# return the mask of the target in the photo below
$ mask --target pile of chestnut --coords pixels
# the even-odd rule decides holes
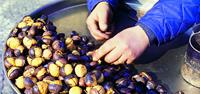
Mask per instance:
[[[25,16],[21,22],[12,30],[9,37],[6,42],[6,47],[4,55],[4,64],[6,68],[7,72],[7,76],[16,86],[22,93],[29,94],[45,94],[49,93],[54,94],[94,94],[155,94],[165,94],[166,90],[160,85],[158,85],[153,81],[151,76],[147,72],[136,73],[132,65],[111,65],[101,60],[97,61],[93,61],[91,55],[94,50],[95,50],[95,46],[93,42],[89,41],[88,37],[84,36],[80,36],[77,32],[73,31],[67,36],[63,33],[57,33],[56,28],[51,21],[49,21],[47,16],[43,15],[39,18],[33,19],[29,16]]]

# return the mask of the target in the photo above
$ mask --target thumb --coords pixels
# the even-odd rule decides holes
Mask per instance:
[[[107,12],[105,13],[100,13],[99,16],[99,29],[103,32],[107,31],[108,27],[109,16]]]

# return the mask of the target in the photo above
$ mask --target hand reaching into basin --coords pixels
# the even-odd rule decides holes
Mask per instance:
[[[112,33],[108,31],[110,20],[111,22],[112,15],[112,11],[108,3],[106,2],[102,2],[98,4],[93,10],[87,19],[86,23],[87,23],[88,28],[93,37],[97,40],[103,40],[108,39],[110,34]]]

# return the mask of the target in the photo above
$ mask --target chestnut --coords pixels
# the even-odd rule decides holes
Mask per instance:
[[[60,73],[60,69],[56,64],[52,63],[51,62],[48,66],[48,68],[50,75],[54,77],[58,77]]]
[[[160,94],[164,94],[168,92],[167,91],[162,85],[158,85],[157,84],[156,89]]]
[[[52,36],[53,34],[53,32],[51,31],[45,31],[42,36]]]
[[[136,75],[132,76],[132,81],[134,79],[138,82],[146,83],[145,79],[139,75]]]
[[[36,29],[42,29],[44,25],[44,23],[42,22],[36,21],[38,22],[34,22],[33,25],[34,27],[35,25]]]
[[[79,84],[78,82],[79,86],[83,87],[87,86],[85,84],[85,79],[86,78],[83,77],[79,78]]]
[[[67,60],[70,62],[78,62],[80,59],[80,57],[76,55],[70,54],[67,55]]]
[[[29,16],[25,16],[22,21],[23,22],[24,22],[28,25],[26,26],[31,26],[34,22],[32,18]]]
[[[85,82],[86,86],[91,87],[92,86],[96,86],[97,84],[96,76],[92,73],[87,73],[85,77]]]
[[[33,87],[33,93],[36,94],[47,94],[48,90],[48,84],[47,83],[43,81],[40,81],[36,83]]]
[[[22,76],[18,77],[15,81],[15,85],[20,89],[24,89],[25,85],[24,87],[24,78],[25,77]]]
[[[4,57],[13,57],[14,56],[13,51],[12,49],[8,48],[7,48],[5,52]]]
[[[74,43],[74,44],[78,45],[80,43],[81,39],[82,38],[78,35],[75,35],[71,37]]]
[[[17,27],[20,29],[21,29],[27,26],[27,23],[25,22],[22,22],[18,23]]]
[[[21,41],[16,37],[12,37],[8,38],[6,43],[8,47],[12,49],[16,49],[17,47],[21,45]]]
[[[12,79],[10,80],[17,78],[20,74],[21,71],[20,68],[16,67],[11,67],[8,71],[7,75],[9,79]]]
[[[36,67],[35,73],[34,73],[37,78],[37,79],[42,80],[45,76],[45,75],[47,72],[45,68],[41,66],[37,68]]]
[[[31,87],[30,89],[26,89],[24,90],[24,94],[33,94],[33,91]]]
[[[32,59],[30,65],[36,67],[40,66],[44,61],[45,60],[41,57],[36,58]]]
[[[50,45],[44,44],[42,44],[41,47],[43,49],[49,49],[47,48],[51,46]]]
[[[97,86],[92,87],[89,92],[89,94],[105,94],[105,88],[104,90],[103,86],[99,85],[95,85]]]
[[[153,89],[157,86],[156,85],[155,82],[150,80],[148,81],[147,81],[146,85],[147,89],[150,89],[148,90]]]
[[[91,62],[92,61],[92,57],[90,56],[85,55],[80,57],[81,61],[86,62]]]
[[[66,59],[62,58],[61,58],[57,60],[56,60],[55,64],[60,67],[63,67],[66,63],[67,65],[67,63]]]
[[[42,49],[40,47],[32,46],[29,50],[29,56],[32,58],[37,58],[42,56]]]
[[[115,83],[118,88],[127,87],[129,83],[129,80],[125,78],[121,78],[117,80],[116,79]]]
[[[80,35],[75,31],[71,31],[70,35],[71,37],[76,35]]]
[[[4,61],[4,66],[5,64],[6,68],[11,68],[9,67],[15,66],[15,58],[13,57],[6,57]]]
[[[62,91],[61,89],[60,94],[68,94],[69,92],[70,87],[69,86],[64,84],[63,86],[62,84]]]
[[[51,81],[49,84],[48,88],[51,93],[56,93],[56,94],[60,92],[62,88],[62,82],[59,80],[54,80],[56,81]]]
[[[64,51],[65,47],[65,43],[64,42],[59,40],[55,40],[52,44],[53,49],[56,50]]]
[[[42,40],[45,44],[50,45],[52,42],[52,37],[47,35],[43,36],[42,35]],[[43,32],[43,34],[44,34],[44,33]]]
[[[50,82],[55,80],[55,78],[51,76],[47,76],[42,80],[45,82],[49,84]]]
[[[76,49],[76,46],[75,46],[73,41],[72,38],[68,38],[70,37],[66,38],[65,43],[67,45],[67,49],[69,49],[71,51]]]
[[[24,77],[24,84],[25,88],[29,89],[33,87],[34,83],[34,81],[30,78],[32,77]]]
[[[25,69],[23,73],[23,76],[26,77],[31,77],[35,72],[35,68],[31,66],[29,67],[30,66],[26,67],[25,68]]]
[[[21,56],[15,59],[15,66],[19,67],[23,67],[25,64],[25,58],[22,56]]]
[[[80,87],[76,86],[72,87],[71,87],[69,91],[69,94],[82,94],[83,92],[83,91]]]
[[[28,38],[27,36],[23,38],[23,43],[26,48],[30,49],[31,47],[32,46],[38,43],[37,42],[37,41],[29,36]]]
[[[56,60],[57,60],[64,57],[63,52],[62,52],[59,50],[58,50],[54,52],[53,55],[53,59]]]
[[[63,65],[65,66],[60,69],[60,74],[63,76],[69,75],[73,72],[73,68],[71,64],[65,64],[67,65]]]
[[[52,53],[51,49],[45,49],[42,54],[42,57],[47,60],[50,60],[53,54]]]
[[[22,32],[19,33],[18,36],[19,39],[23,39],[26,35],[26,33],[22,31]],[[28,27],[24,29],[29,29],[29,27]],[[22,29],[25,31],[27,30]]]
[[[76,50],[73,50],[72,53],[74,55],[78,55],[79,57],[80,53]]]
[[[102,83],[104,80],[104,76],[102,72],[97,70],[93,70],[92,72],[96,77],[98,83]]]
[[[152,80],[152,77],[146,72],[142,72],[141,71],[140,76],[148,80]]]
[[[75,73],[78,77],[82,77],[87,73],[87,69],[85,65],[81,64],[77,64],[75,67]]]
[[[15,56],[19,56],[23,54],[21,53],[23,53],[25,48],[23,48],[25,47],[21,45],[19,46],[15,49],[14,48],[14,52]]]
[[[68,75],[64,78],[64,80],[65,84],[70,86],[71,87],[76,86],[78,83],[78,77],[77,79],[76,75],[72,74]]]

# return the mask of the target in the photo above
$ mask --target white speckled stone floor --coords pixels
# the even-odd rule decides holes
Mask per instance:
[[[46,4],[54,2],[59,0],[0,0],[0,49],[0,57],[3,53],[3,49],[4,41],[7,37],[12,28],[15,26],[17,22],[19,22],[22,18],[24,16],[29,14],[40,7]],[[3,72],[2,70],[2,66],[0,66],[0,94],[15,94],[12,89],[4,78]],[[0,58],[0,61],[2,61],[2,58]]]

